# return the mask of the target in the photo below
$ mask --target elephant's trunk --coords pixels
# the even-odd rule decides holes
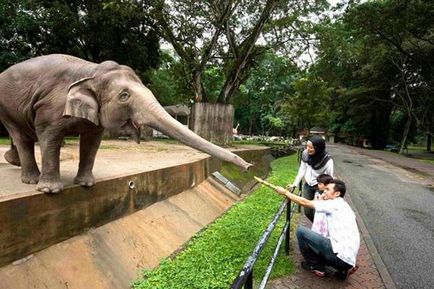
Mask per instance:
[[[225,161],[231,162],[241,167],[246,170],[252,165],[230,151],[213,144],[210,142],[202,138],[187,128],[179,122],[170,116],[152,95],[152,101],[148,96],[147,99],[146,111],[139,113],[140,124],[145,124],[167,135],[176,139],[189,146],[209,154]]]

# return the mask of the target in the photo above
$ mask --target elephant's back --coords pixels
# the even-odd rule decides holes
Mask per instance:
[[[33,121],[34,115],[34,106],[37,102],[42,100],[48,95],[52,94],[53,91],[66,91],[71,78],[74,78],[76,73],[88,73],[93,70],[96,64],[72,56],[59,54],[52,54],[33,58],[19,63],[12,66],[0,74],[0,112],[4,114],[8,114],[10,119],[14,119],[19,122],[23,121],[29,122]],[[58,97],[64,97],[58,93]],[[16,112],[15,115],[11,112]]]
[[[50,55],[40,56],[23,61],[14,65],[10,67],[0,74],[0,79],[14,81],[18,81],[22,79],[30,80],[31,79],[37,79],[47,74],[59,71],[65,70],[65,68],[73,67],[94,66],[95,64],[91,62],[72,56],[68,55],[58,54],[52,54]]]
[[[17,98],[28,98],[30,94],[34,94],[41,90],[50,90],[50,86],[59,85],[63,82],[67,82],[77,74],[88,74],[95,69],[96,64],[73,56],[60,54],[50,54],[52,55],[41,56],[29,59],[25,61],[15,64],[0,74],[0,99],[3,95],[8,94],[12,97]]]

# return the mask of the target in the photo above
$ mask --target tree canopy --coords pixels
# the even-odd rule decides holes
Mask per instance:
[[[14,1],[6,0],[0,0],[0,69],[2,70],[15,63],[34,56],[53,53],[62,53],[74,55],[97,63],[109,59],[133,67],[143,78],[148,70],[158,67],[160,55],[159,48],[159,39],[155,32],[150,26],[149,21],[144,12],[147,7],[146,1],[104,1],[96,0],[56,1],[38,0],[33,1],[23,0]]]
[[[328,19],[316,26],[316,34],[320,40],[318,46],[318,57],[310,72],[326,81],[334,92],[332,96],[333,111],[331,120],[331,128],[336,131],[355,134],[370,139],[374,147],[383,148],[391,138],[397,140],[397,133],[388,136],[391,126],[395,128],[402,127],[399,140],[402,151],[410,134],[417,129],[432,136],[433,131],[432,120],[432,111],[434,103],[432,95],[433,85],[434,40],[433,5],[432,1],[368,1],[360,4],[356,2],[349,3],[344,13],[336,19]],[[404,126],[396,123],[404,121]]]
[[[382,0],[362,1],[343,1],[331,8],[326,0],[283,0],[167,1],[162,0],[150,1],[74,0],[70,1],[24,0],[0,0],[0,71],[19,61],[42,54],[55,53],[67,53],[96,62],[111,59],[134,68],[163,104],[188,103],[199,101],[230,103],[235,106],[236,122],[240,124],[239,131],[246,133],[289,135],[295,136],[297,130],[314,126],[322,126],[353,143],[367,138],[376,149],[392,142],[400,143],[401,150],[410,142],[425,134],[429,148],[434,129],[433,113],[434,15],[434,1],[411,0],[407,1]],[[160,49],[160,42],[169,49]]]

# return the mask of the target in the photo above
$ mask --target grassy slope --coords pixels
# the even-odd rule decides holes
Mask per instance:
[[[260,237],[281,203],[282,198],[267,188],[261,187],[245,199],[235,205],[225,214],[197,235],[187,244],[185,249],[172,260],[164,260],[159,267],[152,271],[143,272],[143,279],[137,280],[134,284],[134,288],[170,289],[217,288],[228,288],[251,253]],[[285,185],[295,177],[297,168],[297,156],[293,155],[276,160],[272,163],[273,171],[268,180],[274,184]],[[260,280],[270,259],[282,227],[282,223],[275,230],[255,267],[254,275]],[[294,268],[292,261],[281,251],[274,269],[272,277],[282,276],[291,273]]]

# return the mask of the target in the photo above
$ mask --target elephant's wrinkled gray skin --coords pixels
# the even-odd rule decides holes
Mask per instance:
[[[92,170],[104,128],[111,129],[120,129],[134,132],[133,138],[139,139],[139,126],[147,125],[175,138],[192,147],[247,169],[251,165],[231,152],[204,140],[175,120],[163,109],[154,96],[143,84],[130,67],[120,65],[112,61],[106,61],[99,64],[91,63],[75,57],[57,54],[37,57],[15,65],[0,74],[0,119],[14,140],[11,148],[5,155],[6,160],[12,164],[22,166],[22,182],[32,184],[38,183],[37,190],[48,193],[59,193],[63,188],[59,173],[59,156],[63,137],[67,134],[76,133],[80,134],[80,157],[78,173],[73,182],[85,186],[92,186],[94,182]],[[42,156],[42,167],[40,173],[34,157],[34,142],[39,140]]]

